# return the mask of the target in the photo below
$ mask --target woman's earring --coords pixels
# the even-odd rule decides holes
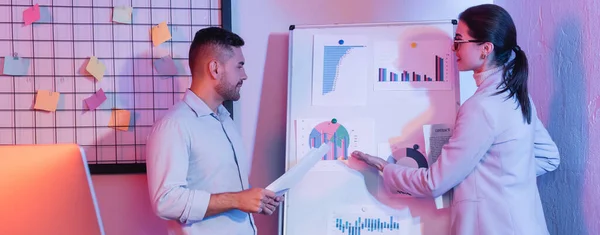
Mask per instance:
[[[486,54],[482,54],[480,57],[481,59],[485,59],[487,57]]]

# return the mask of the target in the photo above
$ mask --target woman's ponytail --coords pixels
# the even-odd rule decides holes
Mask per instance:
[[[528,93],[528,62],[527,58],[525,54],[517,44],[513,50],[515,53],[515,58],[509,62],[506,66],[504,70],[503,83],[503,88],[497,93],[499,94],[509,90],[508,98],[515,96],[519,103],[520,108],[524,118],[529,125],[531,122],[531,108],[530,101]]]

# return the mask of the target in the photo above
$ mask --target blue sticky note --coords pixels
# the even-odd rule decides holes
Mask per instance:
[[[166,56],[161,58],[154,61],[154,65],[156,70],[158,74],[165,75],[169,76],[169,75],[173,76],[178,74],[177,68],[172,58],[168,56]]]
[[[30,63],[30,59],[23,58],[17,57],[7,56],[4,60],[4,75],[20,76],[27,75],[29,69]]]
[[[52,23],[52,19],[51,8],[46,6],[40,6],[40,19],[35,23]]]

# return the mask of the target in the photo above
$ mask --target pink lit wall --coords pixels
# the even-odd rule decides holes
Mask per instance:
[[[147,178],[145,174],[130,174],[126,175],[92,175],[92,179],[106,235],[162,235],[167,234],[166,226],[166,222],[155,216],[150,206],[150,202],[147,184]]]
[[[561,164],[556,172],[540,177],[538,182],[546,216],[551,234],[600,234],[600,204],[597,197],[600,193],[600,161],[598,157],[600,150],[600,82],[600,55],[598,51],[600,44],[598,37],[600,30],[600,2],[595,0],[561,1],[533,0],[524,1],[496,0],[496,4],[503,6],[512,14],[518,29],[518,39],[522,48],[530,57],[530,80],[531,94],[538,107],[538,112],[561,151]]]

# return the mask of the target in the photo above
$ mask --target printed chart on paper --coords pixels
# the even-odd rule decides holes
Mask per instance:
[[[317,148],[323,144],[329,144],[331,148],[329,153],[324,156],[322,160],[348,160],[348,159],[353,150],[368,150],[373,148],[374,130],[374,124],[372,120],[366,119],[332,121],[332,119],[301,119],[297,121],[297,157],[301,157],[307,154],[310,149]]]
[[[449,90],[453,88],[450,79],[452,73],[450,60],[452,60],[450,46],[444,41],[428,39],[424,40],[413,39],[411,40],[383,40],[374,42],[374,70],[372,74],[374,79],[374,90]]]
[[[360,36],[317,35],[316,35],[314,39],[313,79],[312,96],[313,94],[312,104],[318,106],[358,106],[366,104],[367,96],[367,90],[365,89],[368,79],[369,62],[366,58],[371,54],[367,45],[367,38]]]

